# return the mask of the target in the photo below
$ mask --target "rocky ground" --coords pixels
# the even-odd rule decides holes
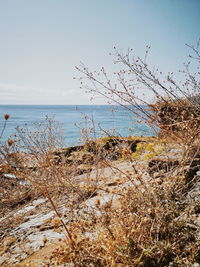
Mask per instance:
[[[26,204],[20,205],[6,213],[0,220],[2,236],[0,251],[0,266],[10,265],[13,266],[18,263],[22,262],[20,266],[23,266],[23,260],[38,251],[52,243],[60,244],[59,242],[63,243],[65,238],[65,233],[55,213],[52,209],[47,199],[40,197],[39,198],[29,201]],[[94,212],[96,207],[97,199],[100,201],[101,205],[112,202],[113,206],[118,205],[117,199],[121,196],[117,195],[117,190],[121,191],[120,187],[127,187],[132,185],[124,176],[122,171],[133,171],[132,165],[128,162],[123,162],[121,163],[116,163],[112,170],[110,167],[100,169],[98,175],[102,177],[98,182],[98,186],[100,189],[95,192],[95,196],[90,197],[81,203],[77,203],[77,210],[74,212],[81,214]],[[71,202],[73,195],[68,196],[64,196],[56,203],[59,212],[66,223],[71,220],[70,212],[71,213],[69,202]],[[94,178],[96,175],[96,171],[92,171],[89,175],[87,174],[80,175],[75,177],[76,181],[82,183],[83,187],[88,184],[88,179]]]
[[[131,154],[133,153],[131,160],[125,153],[126,158],[120,158],[116,159],[116,151],[113,151],[112,157],[112,161],[106,161],[108,166],[104,165],[97,169],[90,166],[89,170],[85,162],[82,171],[78,170],[73,182],[79,184],[80,188],[86,189],[88,185],[95,184],[96,190],[91,193],[86,194],[85,200],[74,196],[73,191],[58,197],[52,197],[60,217],[57,216],[49,200],[40,194],[35,195],[31,192],[29,184],[26,180],[17,178],[9,174],[2,174],[3,187],[12,186],[10,191],[13,195],[17,193],[24,195],[11,205],[5,201],[1,201],[2,212],[1,210],[0,229],[1,238],[0,253],[0,266],[51,266],[51,257],[61,248],[67,244],[65,231],[61,222],[61,219],[68,225],[77,218],[90,218],[94,213],[97,217],[99,210],[96,205],[105,207],[107,205],[118,208],[121,204],[119,200],[124,189],[130,188],[136,186],[140,186],[141,180],[136,179],[138,172],[142,174],[142,180],[149,185],[157,179],[163,180],[162,174],[169,172],[179,164],[183,151],[175,145],[170,146],[164,150],[162,145],[157,145],[152,148],[152,143],[149,143],[149,148],[145,144],[146,153],[143,149],[143,140],[137,150],[132,148]],[[198,178],[192,187],[188,190],[187,195],[188,201],[195,200],[196,206],[196,210],[193,214],[191,227],[195,227],[197,234],[200,228],[200,184]],[[90,158],[93,152],[89,155],[78,153],[75,148],[68,156],[67,161],[76,160],[83,164],[83,157]],[[85,232],[84,234],[86,238],[95,239],[95,233]],[[53,154],[59,160],[61,151],[59,151]],[[70,263],[63,263],[58,266],[75,266]],[[196,169],[195,177],[200,176],[200,172]],[[154,155],[151,155],[153,149]]]

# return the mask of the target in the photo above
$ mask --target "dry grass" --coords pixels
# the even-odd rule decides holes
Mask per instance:
[[[130,61],[130,54],[123,56],[116,51],[117,61],[125,65],[125,69],[116,74],[119,81],[119,89],[111,83],[104,69],[101,72],[105,80],[103,82],[85,67],[81,71],[92,83],[98,85],[94,91],[98,92],[99,85],[105,89],[99,93],[105,97],[107,92],[114,96],[110,98],[118,103],[124,102],[131,105],[131,111],[144,119],[149,125],[156,124],[163,131],[162,135],[148,140],[132,138],[132,143],[127,146],[118,138],[112,137],[89,142],[80,149],[68,150],[54,153],[59,143],[56,138],[58,133],[54,128],[52,121],[48,121],[44,128],[41,123],[38,130],[31,134],[25,130],[18,129],[18,139],[8,142],[7,146],[1,147],[1,153],[4,158],[2,164],[6,161],[12,173],[28,181],[36,193],[41,193],[48,198],[54,210],[65,228],[67,239],[65,244],[55,248],[44,262],[48,266],[55,266],[59,264],[72,263],[76,266],[119,266],[161,267],[168,266],[191,266],[195,263],[200,263],[200,249],[199,224],[196,219],[199,218],[199,197],[195,198],[188,197],[188,193],[200,182],[197,173],[200,169],[199,124],[199,103],[195,113],[186,111],[180,96],[185,96],[186,91],[193,88],[198,91],[198,80],[196,83],[196,75],[191,76],[188,68],[186,74],[189,86],[186,90],[180,89],[171,76],[167,75],[168,86],[160,82],[156,74],[150,70],[145,60],[133,58],[133,62]],[[126,75],[132,75],[149,90],[153,91],[160,101],[154,106],[154,114],[144,109],[142,111],[132,93],[132,86],[128,86],[126,82]],[[67,205],[71,209],[70,214],[72,219],[67,222],[63,221],[58,212],[55,199],[60,200],[64,195],[69,197]],[[98,174],[103,165],[115,169],[123,175],[125,181],[115,178],[114,183],[111,178],[106,181]],[[76,176],[80,174],[79,165],[84,165],[89,169],[96,170],[96,177],[91,177],[89,172],[84,181],[80,181]],[[132,172],[118,168],[113,164],[113,160],[128,161],[133,165]],[[102,192],[113,195],[110,201],[103,202],[101,196]],[[95,199],[95,207],[85,208],[87,201]],[[168,103],[163,95],[163,91],[169,98]],[[199,52],[193,48],[199,59]],[[25,149],[23,153],[19,152],[19,148]],[[178,151],[170,156],[172,150]],[[148,180],[144,175],[148,171]],[[8,191],[14,189],[8,186]],[[175,88],[178,93],[174,96]],[[128,82],[132,82],[132,76]],[[185,98],[189,99],[190,94]]]
[[[78,183],[73,179],[77,165],[69,165],[75,171],[67,175],[68,168],[64,162],[56,163],[50,156],[42,157],[38,164],[37,171],[31,169],[21,168],[18,174],[23,173],[33,185],[36,191],[43,192],[49,199],[54,210],[57,211],[55,199],[63,198],[63,194],[69,194],[75,200],[70,202],[73,221],[68,223],[62,222],[68,234],[68,243],[57,248],[45,261],[47,266],[50,260],[52,266],[63,263],[72,263],[76,266],[171,266],[190,266],[194,263],[200,261],[198,232],[199,226],[195,224],[194,217],[198,215],[195,211],[199,201],[187,199],[188,183],[183,163],[191,159],[191,155],[186,155],[182,146],[183,153],[180,165],[163,169],[159,167],[150,173],[150,180],[146,180],[143,174],[149,163],[155,157],[166,156],[167,152],[165,141],[157,138],[151,138],[146,142],[142,141],[137,144],[135,154],[139,154],[137,159],[130,154],[126,159],[133,163],[134,167],[132,172],[121,170],[124,174],[125,181],[131,182],[129,187],[117,186],[112,190],[103,186],[104,190],[120,197],[115,204],[111,201],[103,204],[99,193],[101,177],[91,180],[89,176],[84,185]],[[84,202],[98,195],[95,208],[88,212],[77,214],[77,207],[84,206]],[[103,165],[114,167],[109,158],[103,160],[98,153],[93,151],[93,167],[99,168],[100,158]],[[151,152],[151,157],[143,157]],[[114,185],[120,184],[124,181],[118,181]],[[153,178],[156,171],[158,178]],[[144,163],[141,169],[141,160]],[[18,160],[19,166],[22,161]],[[101,139],[99,143],[103,144]]]

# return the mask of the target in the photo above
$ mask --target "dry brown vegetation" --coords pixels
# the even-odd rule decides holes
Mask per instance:
[[[92,82],[92,91],[105,96],[128,109],[159,132],[156,137],[136,137],[122,138],[110,136],[102,139],[87,141],[85,145],[64,149],[59,148],[61,141],[57,125],[48,119],[45,127],[40,126],[33,134],[20,129],[14,141],[9,140],[7,146],[1,146],[2,161],[1,168],[1,175],[9,172],[24,180],[30,182],[26,186],[35,194],[42,194],[47,197],[53,209],[57,215],[56,225],[61,225],[66,233],[66,240],[60,243],[56,243],[54,248],[50,247],[44,259],[41,253],[33,255],[18,266],[39,266],[35,262],[35,257],[42,257],[41,266],[53,266],[70,263],[74,266],[139,266],[143,267],[186,266],[200,266],[200,237],[199,233],[200,225],[200,204],[199,187],[200,179],[199,114],[200,107],[199,100],[199,72],[191,74],[187,63],[185,72],[186,80],[181,85],[174,81],[171,74],[167,75],[168,86],[158,79],[158,71],[153,72],[149,67],[145,59],[130,57],[131,50],[126,56],[116,52],[117,62],[123,64],[126,68],[116,73],[119,84],[112,84],[104,69],[97,73],[92,73],[84,66],[78,69],[84,74],[84,78]],[[139,98],[135,92],[137,88],[136,84],[140,83],[147,89],[153,92],[157,98],[156,103],[152,105]],[[57,204],[64,197],[69,210],[66,220],[59,214]],[[195,54],[192,58],[199,63],[200,57],[198,47],[190,46]],[[3,194],[7,195],[15,189],[6,183]],[[109,175],[103,176],[101,172],[102,168],[110,168]],[[12,209],[13,199],[7,197]],[[125,166],[119,165],[124,162],[129,164],[129,168]],[[104,76],[104,81],[99,79],[100,74]],[[141,103],[147,105],[148,109],[141,106]],[[132,76],[127,81],[127,75]]]

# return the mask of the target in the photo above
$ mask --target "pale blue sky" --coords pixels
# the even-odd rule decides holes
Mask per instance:
[[[157,65],[163,71],[178,70],[186,59],[188,49],[185,47],[185,43],[195,44],[200,35],[200,0],[0,0],[0,104],[85,104],[106,103],[103,99],[98,98],[95,102],[90,102],[90,97],[81,90],[77,81],[73,80],[73,76],[78,76],[75,66],[81,61],[85,63],[93,69],[104,66],[112,71],[112,59],[108,54],[113,51],[113,45],[122,50],[132,46],[138,55],[143,55],[146,45],[152,46],[150,62]]]

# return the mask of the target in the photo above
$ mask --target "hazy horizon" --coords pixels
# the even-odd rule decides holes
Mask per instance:
[[[163,72],[176,71],[182,67],[183,62],[187,60],[188,50],[184,43],[195,44],[200,36],[200,0],[170,0],[166,1],[154,0],[127,0],[123,1],[117,0],[106,1],[80,0],[69,1],[61,0],[56,1],[52,0],[20,0],[16,1],[10,0],[0,0],[0,101],[1,105],[73,105],[86,105],[107,104],[106,99],[98,97],[91,103],[89,95],[79,88],[79,83],[73,77],[78,77],[79,73],[75,70],[75,66],[82,62],[89,66],[92,71],[103,66],[111,72],[113,67],[113,58],[109,56],[115,45],[120,51],[132,47],[137,55],[144,56],[146,45],[151,45],[151,50],[149,60],[152,65],[156,65]]]

